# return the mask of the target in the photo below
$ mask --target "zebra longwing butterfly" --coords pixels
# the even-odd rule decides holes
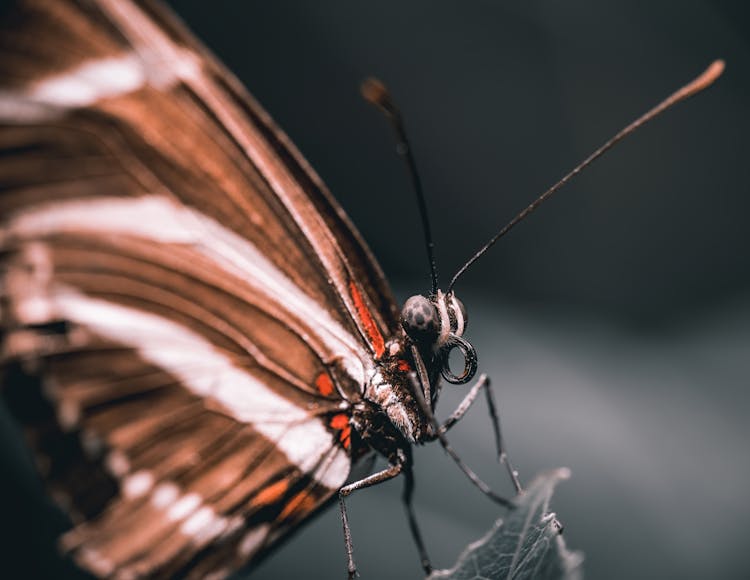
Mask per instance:
[[[81,568],[99,577],[221,577],[259,558],[339,493],[351,576],[354,572],[344,499],[350,492],[404,474],[409,521],[426,571],[430,567],[411,508],[411,445],[438,439],[482,492],[505,505],[453,452],[444,435],[481,392],[492,400],[486,377],[480,377],[447,422],[439,426],[433,415],[441,376],[451,383],[468,383],[477,368],[474,348],[463,338],[468,316],[451,288],[411,298],[400,311],[379,266],[362,239],[316,174],[236,79],[160,4],[145,0],[24,0],[0,38],[0,266],[4,394],[23,425],[49,491],[75,523],[59,542]],[[388,459],[389,468],[347,485],[352,465],[373,451]],[[381,86],[370,83],[367,95],[391,117],[404,140],[398,115]],[[464,371],[456,376],[447,357],[456,348],[464,356]],[[674,101],[711,82],[704,79]],[[535,208],[534,203],[499,235]]]

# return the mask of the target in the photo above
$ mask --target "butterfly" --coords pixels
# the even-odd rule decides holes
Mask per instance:
[[[521,484],[504,453],[488,378],[480,376],[457,409],[441,424],[433,417],[441,380],[464,385],[474,378],[478,364],[473,346],[463,337],[469,317],[452,289],[458,274],[444,293],[434,284],[428,295],[413,295],[400,310],[376,260],[347,216],[295,147],[239,83],[166,8],[156,2],[127,0],[24,0],[0,36],[0,306],[2,329],[3,396],[21,424],[49,493],[72,519],[72,528],[60,537],[60,546],[81,568],[98,577],[222,577],[263,557],[306,520],[338,497],[343,520],[348,574],[356,574],[345,499],[352,492],[398,476],[404,477],[407,515],[424,569],[431,569],[412,508],[412,445],[438,440],[474,484],[501,505],[511,505],[480,481],[451,448],[445,435],[483,392],[489,401],[499,454],[518,491]],[[381,85],[369,83],[366,95],[392,119],[402,145],[406,140],[398,114]],[[352,467],[374,452],[388,460],[387,468],[349,483]],[[455,375],[448,359],[457,350],[463,359],[463,370]],[[467,263],[469,267],[505,229]]]
[[[80,566],[98,576],[191,576],[226,573],[261,555],[336,495],[404,473],[410,483],[410,445],[443,436],[424,416],[437,397],[436,380],[446,349],[472,350],[462,337],[467,315],[452,293],[436,301],[414,296],[403,318],[420,337],[426,392],[414,388],[415,364],[394,298],[373,255],[320,180],[286,138],[232,76],[160,4],[98,0],[94,2],[26,2],[21,5],[22,26],[11,23],[3,37],[2,79],[2,214],[4,364],[37,374],[51,413],[24,427],[50,491],[76,523],[60,542]],[[353,462],[372,449],[388,458],[389,469],[344,488]],[[446,376],[465,383],[476,368],[470,364],[463,377]],[[427,340],[441,344],[440,349],[424,349]]]

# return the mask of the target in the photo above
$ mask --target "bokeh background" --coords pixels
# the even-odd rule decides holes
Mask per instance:
[[[750,226],[750,8],[744,0],[528,0],[292,1],[258,2],[175,0],[172,5],[213,51],[228,64],[300,148],[359,227],[382,264],[400,299],[428,289],[428,273],[415,201],[385,121],[358,97],[358,84],[372,74],[387,82],[404,114],[427,194],[443,284],[472,252],[527,203],[620,128],[722,56],[728,70],[714,88],[673,110],[617,147],[508,236],[467,274],[456,290],[470,311],[469,337],[480,352],[480,369],[492,376],[510,452],[526,482],[539,470],[569,466],[574,476],[562,485],[553,502],[570,548],[584,551],[586,578],[749,579],[750,406]],[[502,512],[477,492],[436,446],[416,451],[417,510],[435,565],[450,566],[464,546],[484,533]],[[400,503],[400,480],[353,495],[348,504],[361,578],[419,578],[421,571]],[[344,578],[345,560],[338,513],[335,507],[313,521],[257,570],[253,578]],[[490,424],[481,401],[451,436],[464,458],[497,488],[511,490],[494,459]],[[446,415],[466,390],[446,388],[440,409]]]

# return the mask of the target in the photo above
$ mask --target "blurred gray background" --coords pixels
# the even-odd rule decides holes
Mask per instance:
[[[525,481],[541,470],[566,465],[574,474],[552,501],[570,548],[586,552],[586,578],[750,579],[747,489],[750,485],[748,376],[750,372],[749,164],[750,94],[750,10],[744,0],[605,1],[601,0],[425,0],[369,2],[338,0],[256,2],[176,0],[171,4],[214,52],[240,77],[316,168],[367,239],[401,299],[428,290],[428,274],[415,202],[385,121],[359,98],[358,85],[369,74],[385,80],[403,110],[428,197],[443,284],[470,254],[529,201],[619,129],[722,56],[728,69],[715,88],[670,112],[620,145],[506,238],[467,274],[456,290],[470,311],[469,337],[480,352],[480,369],[492,376],[510,452]],[[471,486],[437,447],[417,450],[417,510],[435,565],[450,566],[464,546],[484,533],[502,513]],[[361,578],[419,578],[421,571],[400,503],[400,480],[353,495],[348,506]],[[316,519],[258,569],[253,578],[344,578],[345,560],[338,511],[334,508]],[[490,423],[480,402],[451,436],[466,460],[498,488],[511,491],[494,459]],[[445,389],[440,411],[447,415],[466,389]]]

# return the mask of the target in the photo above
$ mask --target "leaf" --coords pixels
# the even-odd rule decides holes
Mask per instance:
[[[549,501],[558,482],[571,476],[569,470],[563,468],[544,473],[536,477],[525,491],[515,501],[517,507],[509,512],[505,520],[497,520],[492,529],[481,539],[469,545],[459,557],[455,566],[451,569],[434,571],[426,580],[581,580],[583,555],[579,552],[569,552],[561,535],[562,527],[553,513],[548,512]]]

